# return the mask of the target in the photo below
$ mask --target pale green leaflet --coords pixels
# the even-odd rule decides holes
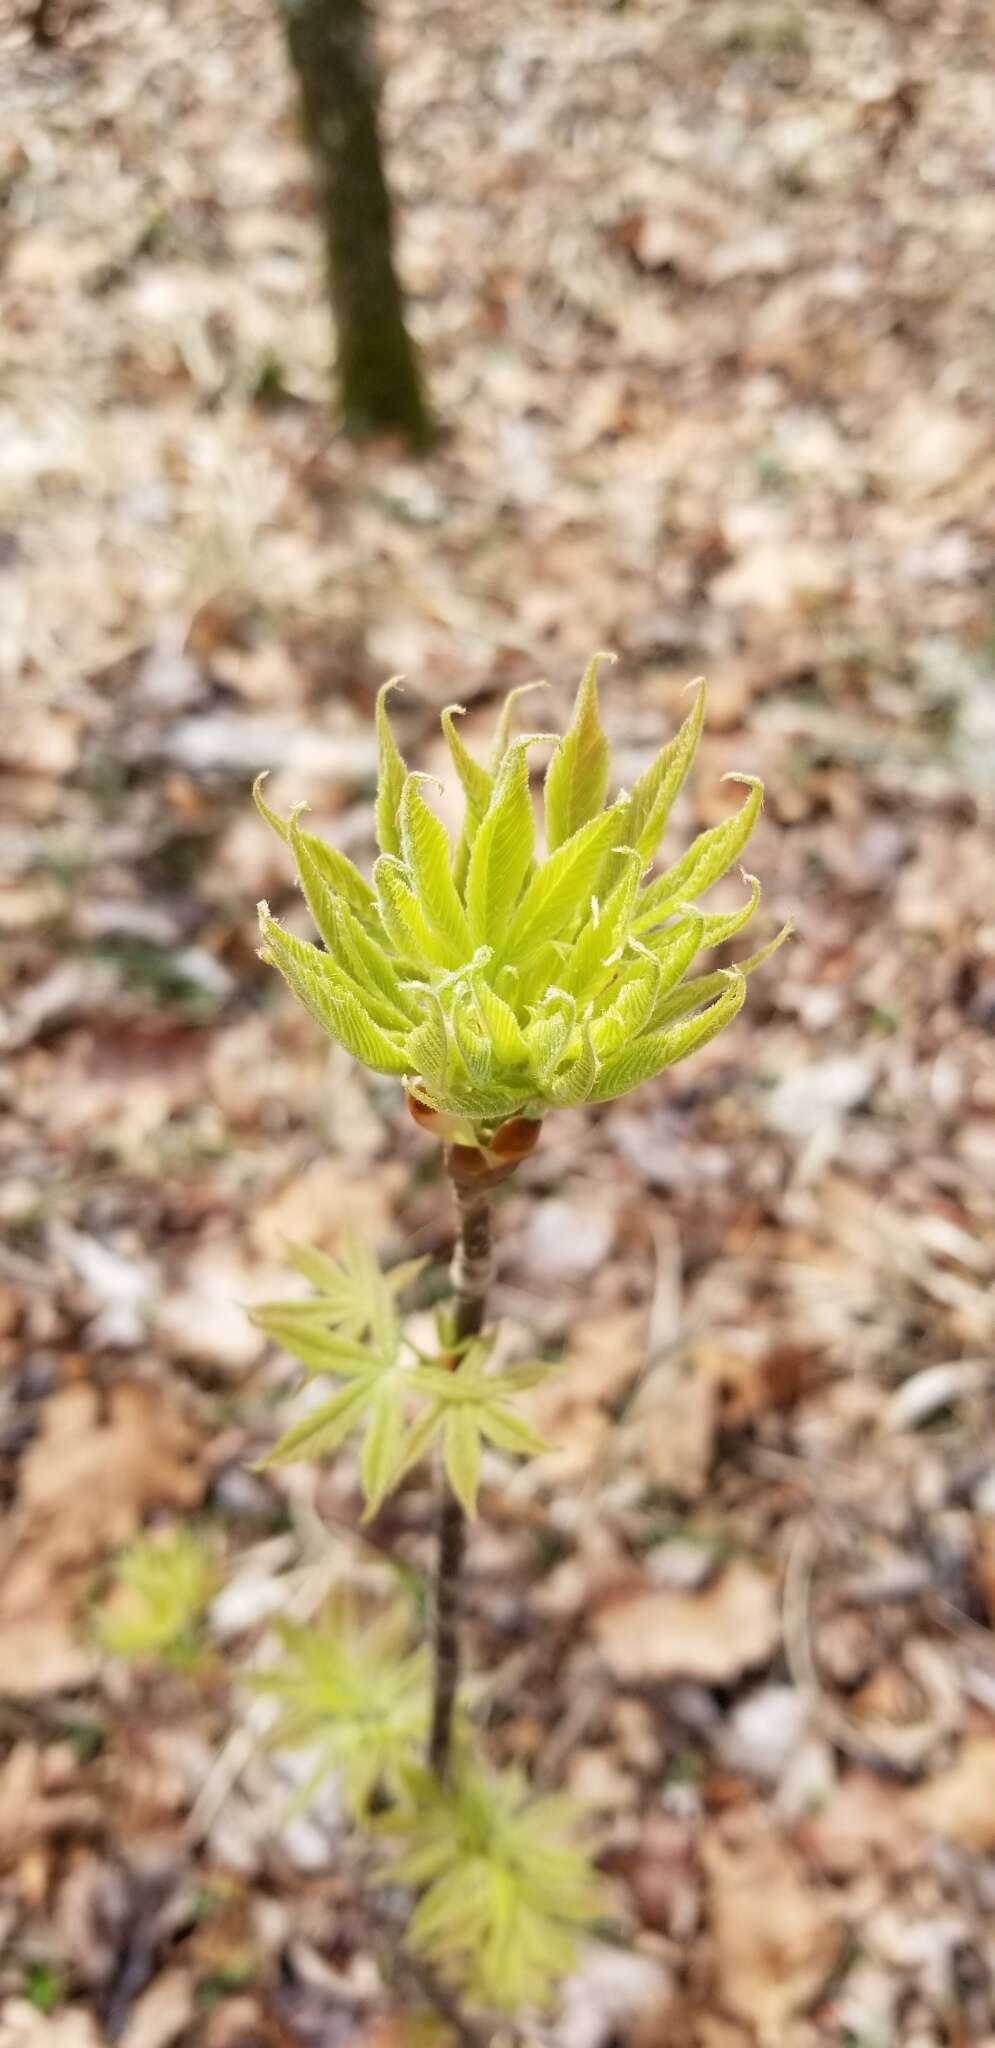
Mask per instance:
[[[449,1480],[470,1516],[476,1513],[482,1451],[487,1444],[517,1456],[531,1456],[549,1447],[515,1410],[515,1398],[535,1386],[551,1368],[540,1364],[492,1370],[493,1338],[478,1339],[429,1359],[414,1351],[403,1330],[396,1301],[427,1264],[424,1259],[408,1261],[384,1273],[358,1235],[347,1228],[340,1232],[338,1258],[296,1244],[288,1247],[291,1262],[316,1291],[301,1299],[263,1303],[249,1311],[256,1325],[299,1362],[310,1380],[332,1381],[332,1391],[286,1431],[264,1461],[269,1466],[316,1460],[338,1450],[357,1429],[362,1435],[359,1469],[367,1519],[375,1513],[402,1478],[438,1442]],[[448,1369],[457,1357],[460,1371]]]

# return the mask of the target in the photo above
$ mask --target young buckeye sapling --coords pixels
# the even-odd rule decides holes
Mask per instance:
[[[544,1117],[562,1107],[611,1102],[703,1047],[738,1015],[752,971],[769,958],[788,931],[736,966],[692,974],[695,956],[738,935],[758,907],[760,884],[746,874],[746,900],[732,912],[706,913],[697,904],[740,856],[761,809],[762,784],[742,775],[743,804],[660,873],[652,873],[664,828],[695,755],[706,699],[701,685],[684,723],[630,790],[608,800],[611,761],[599,713],[597,655],[582,678],[567,734],[511,736],[517,690],[506,699],[487,766],[467,751],[450,706],[441,723],[466,804],[456,847],[425,799],[423,775],[408,771],[390,732],[387,683],[377,697],[379,854],[370,883],[343,853],[268,806],[257,783],[256,802],[291,853],[322,946],[297,939],[260,906],[261,952],[325,1031],[366,1067],[402,1082],[414,1120],[442,1145],[459,1217],[449,1306],[439,1317],[439,1352],[429,1358],[408,1341],[396,1304],[421,1262],[382,1272],[364,1243],[344,1232],[336,1259],[302,1246],[289,1253],[312,1296],[257,1308],[254,1320],[312,1375],[328,1376],[335,1389],[277,1443],[271,1462],[323,1457],[359,1433],[361,1482],[369,1515],[423,1458],[438,1456],[440,1497],[430,1645],[412,1646],[410,1621],[392,1612],[364,1629],[341,1607],[322,1628],[284,1630],[286,1662],[262,1681],[279,1702],[278,1737],[312,1745],[342,1772],[355,1819],[384,1843],[383,1874],[419,1894],[406,1935],[407,1954],[436,1972],[445,1997],[508,2013],[544,2005],[570,1962],[578,1930],[597,1913],[598,1890],[563,1800],[533,1794],[519,1772],[493,1770],[479,1752],[461,1692],[459,1602],[467,1523],[475,1514],[483,1448],[526,1457],[546,1448],[519,1410],[545,1366],[495,1367],[485,1307],[492,1262],[493,1192],[537,1143]],[[538,853],[530,783],[530,750],[545,743],[554,748],[544,779],[544,856]]]

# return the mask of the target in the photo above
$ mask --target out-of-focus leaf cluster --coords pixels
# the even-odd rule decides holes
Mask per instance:
[[[198,1663],[204,1652],[199,1628],[218,1585],[218,1568],[210,1544],[196,1530],[181,1527],[154,1531],[137,1539],[117,1560],[109,1593],[96,1614],[96,1629],[101,1645],[111,1654],[139,1661],[166,1663],[188,1668]]]
[[[407,1623],[396,1608],[361,1626],[347,1603],[339,1601],[319,1627],[279,1626],[283,1660],[253,1677],[253,1686],[278,1703],[271,1741],[312,1751],[315,1763],[297,1802],[305,1800],[329,1770],[339,1771],[353,1814],[379,1844],[375,1872],[385,1884],[410,1886],[418,1895],[405,1938],[411,1950],[424,1956],[467,1999],[504,2011],[543,2006],[572,1960],[578,1934],[602,1909],[598,1882],[579,1841],[578,1819],[570,1803],[557,1796],[534,1795],[518,1771],[493,1772],[472,1757],[468,1726],[460,1716],[453,1770],[444,1784],[420,1762],[431,1714],[427,1653],[407,1647]]]
[[[570,1801],[558,1795],[534,1795],[518,1770],[490,1771],[464,1753],[445,1785],[421,1768],[407,1773],[405,1798],[377,1823],[379,1833],[396,1841],[399,1852],[387,1865],[385,1876],[421,1888],[421,1896],[408,1928],[408,1942],[435,1963],[468,1998],[508,2012],[547,2004],[554,1986],[572,1964],[578,1933],[598,1916],[603,1901],[589,1860],[579,1845],[578,1816]]]
[[[361,1626],[347,1601],[339,1600],[319,1625],[299,1626],[281,1621],[277,1629],[283,1653],[280,1663],[252,1675],[253,1688],[274,1700],[278,1708],[270,1739],[278,1746],[314,1750],[315,1768],[300,1797],[302,1802],[331,1769],[339,1772],[355,1816],[363,1818],[374,1794],[397,1798],[402,1792],[406,1768],[425,1742],[429,1721],[428,1650],[410,1650],[406,1617],[394,1608]]]

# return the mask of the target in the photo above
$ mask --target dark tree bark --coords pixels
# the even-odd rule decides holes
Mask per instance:
[[[305,135],[312,152],[325,244],[330,293],[337,332],[337,370],[342,411],[347,429],[358,436],[388,431],[401,432],[414,446],[424,447],[431,438],[431,424],[422,391],[415,349],[405,325],[403,303],[393,259],[392,209],[383,170],[379,125],[379,85],[365,0],[279,0],[290,52],[300,86]]]

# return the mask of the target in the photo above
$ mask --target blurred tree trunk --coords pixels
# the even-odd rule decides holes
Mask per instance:
[[[325,244],[330,293],[337,332],[337,374],[346,429],[357,435],[397,430],[419,448],[433,436],[414,347],[405,325],[403,302],[393,260],[392,210],[383,170],[379,129],[379,85],[365,0],[280,0],[290,53],[300,86],[305,135],[312,152]]]

